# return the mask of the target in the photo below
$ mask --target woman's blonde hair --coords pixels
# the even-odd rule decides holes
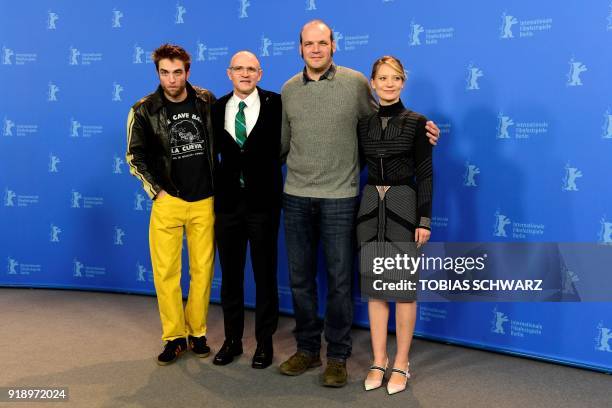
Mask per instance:
[[[371,79],[375,79],[376,73],[379,68],[384,64],[389,66],[398,73],[401,77],[403,81],[406,81],[406,74],[403,66],[400,60],[393,56],[386,55],[376,60],[373,65],[371,75]]]

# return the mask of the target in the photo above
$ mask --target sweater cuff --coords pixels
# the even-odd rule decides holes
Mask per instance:
[[[431,230],[431,218],[425,217],[420,217],[420,219],[419,224],[417,228],[423,228],[429,230]]]

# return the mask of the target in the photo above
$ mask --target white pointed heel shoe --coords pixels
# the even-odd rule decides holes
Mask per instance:
[[[379,378],[381,379],[373,380],[368,380],[367,377],[364,383],[364,387],[366,391],[368,391],[376,389],[381,387],[388,364],[388,357],[387,359],[384,367],[373,365],[369,367],[369,370],[374,370],[381,371],[383,375]]]
[[[390,380],[387,384],[387,391],[389,395],[392,395],[401,392],[405,390],[407,384],[407,380],[411,377],[409,370],[409,366],[408,364],[405,371],[397,368],[391,369],[392,373],[396,373],[404,376],[404,380],[403,384],[391,383]]]

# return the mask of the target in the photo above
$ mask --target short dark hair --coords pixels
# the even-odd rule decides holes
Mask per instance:
[[[190,54],[183,48],[177,45],[171,44],[166,43],[157,48],[152,54],[152,58],[158,71],[159,67],[159,61],[163,59],[171,59],[169,60],[177,59],[183,61],[185,67],[185,71],[188,72],[190,68],[191,58]]]
[[[308,25],[316,23],[324,25],[325,27],[329,29],[330,33],[330,41],[334,43],[334,33],[330,26],[327,23],[320,19],[315,19],[305,23],[300,32],[300,44],[302,44],[302,31],[303,33],[305,27]]]

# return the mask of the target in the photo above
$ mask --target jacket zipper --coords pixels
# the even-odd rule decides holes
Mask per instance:
[[[208,122],[212,119],[208,113],[209,112],[204,111],[205,115],[200,115],[205,117],[206,122],[204,125],[204,129],[208,138],[208,146],[209,151],[207,157],[209,165],[209,172],[211,187],[214,196],[214,181],[213,168],[214,164],[213,153],[213,137],[212,124]],[[197,107],[203,103],[204,103],[196,94],[196,109],[200,114],[200,109]],[[209,101],[209,110],[212,104]]]
[[[169,163],[170,167],[168,167],[167,172],[167,177],[171,185],[174,189],[176,193],[176,196],[180,198],[180,192],[174,183],[171,177],[171,172],[172,156],[171,151],[172,147],[170,146],[169,152],[170,154],[166,157],[169,159]],[[166,132],[167,139],[169,144],[169,137],[170,133],[168,128],[167,119],[167,111],[164,105],[161,109],[161,116],[162,124],[165,128]]]

